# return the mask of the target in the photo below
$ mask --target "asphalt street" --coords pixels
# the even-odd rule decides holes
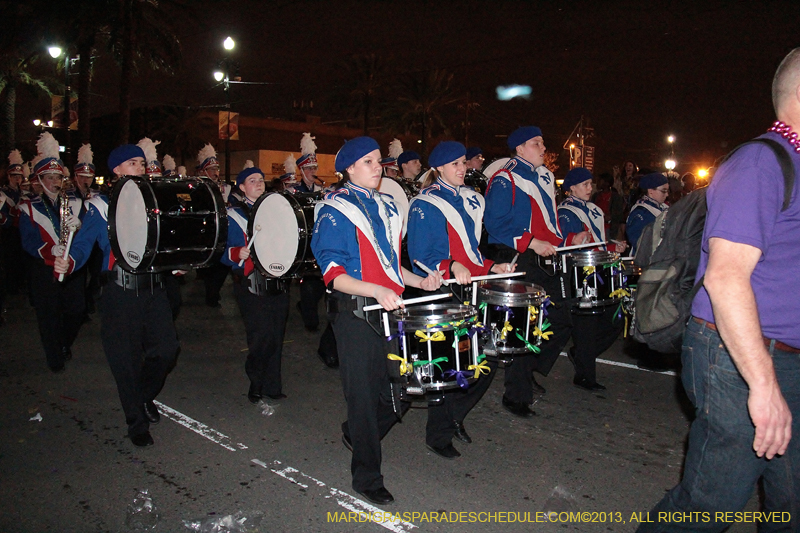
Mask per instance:
[[[369,505],[350,488],[350,455],[341,442],[340,424],[344,420],[345,404],[337,371],[326,368],[315,352],[321,332],[306,332],[295,306],[299,291],[293,286],[283,359],[284,401],[273,402],[274,414],[268,416],[246,399],[248,384],[244,371],[246,345],[244,329],[228,279],[220,310],[204,306],[203,285],[191,272],[183,289],[184,304],[176,323],[183,350],[158,399],[163,420],[151,429],[156,445],[140,450],[129,442],[116,388],[100,345],[98,314],[83,326],[65,373],[54,375],[47,369],[32,308],[21,294],[7,299],[0,355],[0,532],[133,532],[125,518],[138,489],[147,489],[160,517],[154,531],[187,532],[183,520],[221,518],[241,511],[262,532],[340,531],[344,532],[547,531],[633,531],[656,501],[680,479],[691,411],[676,375],[639,371],[622,338],[601,357],[597,379],[609,389],[595,394],[573,387],[571,364],[562,356],[549,376],[538,380],[548,390],[533,406],[538,416],[527,420],[513,417],[501,407],[503,370],[465,423],[474,443],[453,442],[463,457],[445,461],[425,448],[426,408],[418,403],[383,441],[383,475],[396,503],[382,508]],[[729,531],[755,531],[755,524],[738,524]],[[755,494],[747,510],[759,509]]]

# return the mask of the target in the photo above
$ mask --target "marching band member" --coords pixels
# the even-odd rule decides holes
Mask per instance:
[[[317,206],[315,230],[312,240],[312,249],[324,276],[325,283],[332,292],[329,309],[340,357],[340,370],[347,407],[347,421],[342,425],[344,445],[352,451],[352,488],[371,502],[381,505],[390,503],[395,499],[385,487],[381,473],[381,439],[409,407],[406,403],[397,402],[389,379],[386,355],[390,344],[365,321],[352,314],[365,298],[376,300],[388,312],[403,306],[401,296],[406,284],[432,291],[441,285],[441,277],[437,275],[423,278],[400,267],[400,258],[403,221],[397,206],[390,198],[376,191],[381,179],[380,153],[377,141],[368,137],[359,137],[345,143],[336,156],[335,169],[343,175],[342,185]]]
[[[668,206],[664,203],[669,195],[668,179],[662,173],[652,173],[640,178],[639,187],[645,191],[645,195],[634,204],[626,221],[626,233],[632,248],[631,255],[635,256],[638,242],[645,227],[656,219],[658,215],[667,210]]]
[[[400,171],[397,159],[403,151],[401,141],[395,138],[390,142],[388,150],[388,156],[380,160],[383,172],[382,176],[394,179],[398,179],[399,171]]]
[[[422,169],[422,166],[419,154],[413,151],[403,151],[397,158],[397,163],[400,169],[400,177],[409,184],[416,187],[416,180]]]
[[[483,257],[478,248],[482,226],[484,199],[472,189],[464,186],[466,150],[462,143],[446,141],[438,144],[430,154],[428,161],[439,175],[435,183],[421,192],[410,204],[408,227],[408,246],[410,258],[423,264],[432,271],[441,271],[445,279],[455,278],[462,285],[471,283],[471,276],[514,271],[508,264],[497,264]],[[453,435],[468,444],[471,440],[464,427],[464,418],[489,388],[497,366],[493,363],[489,376],[481,376],[466,392],[456,391],[444,393],[444,402],[428,405],[427,447],[438,455],[451,459],[461,455],[452,444]],[[422,270],[415,264],[414,273],[423,274]]]
[[[294,188],[294,193],[321,193],[323,190],[323,185],[320,179],[315,174],[318,168],[316,153],[317,145],[312,141],[316,138],[305,132],[301,141],[301,156],[296,162],[296,166],[301,172],[301,180]]]
[[[264,173],[258,167],[247,167],[237,175],[236,182],[245,200],[239,205],[228,208],[228,235],[226,250],[221,259],[224,264],[232,269],[234,284],[234,292],[245,326],[249,351],[245,365],[245,370],[250,382],[247,396],[249,401],[255,404],[265,396],[276,401],[287,397],[282,392],[281,369],[282,348],[289,306],[288,281],[280,278],[267,278],[255,269],[248,243],[248,222],[252,206],[265,191]]]
[[[238,203],[238,196],[232,193],[231,185],[221,180],[220,169],[215,148],[211,144],[207,144],[198,152],[197,159],[198,163],[196,167],[197,175],[201,177],[207,177],[218,187],[224,202],[229,205]],[[220,262],[214,262],[208,266],[197,270],[203,278],[205,293],[205,305],[212,308],[221,308],[221,290],[231,270],[228,266]]]
[[[145,173],[149,178],[162,177],[162,166],[158,159],[156,146],[161,143],[158,141],[154,141],[147,137],[143,137],[137,144],[145,154]]]
[[[177,177],[176,167],[176,163],[173,157],[166,153],[162,159],[163,175],[165,177]]]
[[[12,150],[8,155],[9,165],[6,171],[8,183],[1,189],[7,198],[4,207],[7,211],[7,220],[0,230],[2,238],[2,245],[0,249],[5,285],[5,289],[8,294],[15,294],[19,292],[19,287],[26,284],[28,270],[26,267],[27,255],[23,250],[19,228],[19,204],[27,196],[22,187],[27,166],[23,161],[20,150]]]
[[[466,151],[466,166],[468,170],[470,169],[480,171],[482,170],[485,159],[484,160],[482,149],[476,146],[472,146],[474,147],[469,147]]]
[[[74,168],[74,177],[75,191],[84,201],[100,193],[91,189],[91,185],[93,184],[96,172],[95,166],[93,163],[93,155],[90,144],[87,143],[82,145],[78,151],[77,162]]]
[[[124,271],[117,265],[108,236],[108,203],[105,197],[97,196],[87,201],[89,208],[82,229],[77,233],[68,259],[56,258],[55,273],[67,273],[81,267],[87,260],[96,242],[104,253],[103,269],[105,282],[99,304],[101,319],[100,333],[104,351],[115,380],[128,427],[128,436],[136,447],[151,446],[154,442],[149,430],[150,425],[160,422],[160,415],[154,400],[163,387],[167,375],[175,363],[179,346],[162,274],[132,274]],[[128,144],[115,148],[108,157],[108,166],[118,178],[128,175],[143,175],[145,171],[145,153],[137,146]]]
[[[591,391],[605,390],[606,387],[596,382],[596,358],[612,345],[623,328],[624,322],[616,319],[619,306],[612,305],[602,308],[602,314],[584,314],[573,308],[572,313],[573,330],[572,337],[574,346],[570,350],[570,358],[575,370],[573,385]],[[592,174],[587,169],[578,167],[569,171],[561,187],[570,194],[558,207],[559,225],[564,236],[562,245],[567,246],[595,242],[605,242],[605,228],[603,211],[589,200],[592,193]],[[615,244],[610,249],[617,252],[624,252],[627,246],[623,243]]]
[[[64,371],[66,361],[72,358],[71,348],[85,316],[85,301],[84,297],[85,269],[75,272],[60,283],[53,274],[54,260],[63,256],[69,233],[80,227],[83,201],[73,193],[62,190],[62,181],[66,172],[63,162],[58,157],[58,143],[50,133],[44,132],[37,143],[38,155],[35,161],[32,179],[40,183],[43,189],[43,194],[32,199],[23,201],[20,206],[19,226],[23,249],[34,258],[30,265],[30,285],[32,302],[35,309],[42,343],[50,370],[56,373]]]
[[[569,307],[561,301],[561,289],[556,267],[551,269],[552,275],[538,265],[545,257],[553,261],[556,253],[555,247],[562,242],[563,236],[558,221],[554,175],[544,166],[545,149],[541,130],[533,125],[517,129],[508,137],[507,145],[515,155],[492,176],[487,188],[485,224],[495,260],[510,260],[515,253],[520,253],[517,268],[526,272],[525,280],[544,287],[554,305],[548,306],[548,319],[552,326],[554,335],[542,346],[539,354],[515,358],[513,364],[505,370],[505,393],[502,406],[516,416],[529,417],[535,414],[529,407],[533,400],[534,390],[541,394],[545,392],[532,375],[533,369],[546,376],[556,361],[564,344],[569,338],[572,328]]]

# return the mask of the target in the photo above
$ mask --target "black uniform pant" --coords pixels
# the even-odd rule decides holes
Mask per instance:
[[[143,288],[138,290],[124,289],[111,280],[103,285],[99,306],[101,317],[101,339],[106,356],[117,385],[118,392],[126,418],[129,436],[134,436],[148,431],[149,423],[144,411],[144,403],[154,400],[163,387],[167,375],[175,363],[179,346],[166,292],[163,288]]]
[[[28,282],[28,275],[26,267],[32,262],[31,258],[23,249],[21,240],[21,236],[18,228],[12,226],[0,228],[0,238],[3,242],[0,246],[0,260],[2,264],[6,290],[8,294],[17,294]]]
[[[218,305],[221,299],[220,291],[223,286],[228,275],[231,271],[230,267],[217,261],[202,269],[205,288],[205,301],[207,305],[214,307]]]
[[[557,273],[551,276],[537,264],[537,255],[533,250],[529,249],[518,257],[517,270],[526,272],[525,280],[543,287],[553,304],[547,307],[546,319],[551,325],[549,329],[554,334],[547,340],[543,341],[538,354],[515,356],[512,363],[505,370],[505,396],[509,401],[528,404],[533,403],[532,370],[547,376],[558,358],[561,351],[572,333],[573,327],[572,319],[568,302],[562,298],[561,279]],[[496,262],[510,262],[517,251],[502,245],[495,245],[492,251]]]
[[[490,386],[497,371],[497,362],[486,361],[490,369],[489,374],[483,374],[467,389],[448,390],[443,392],[444,401],[434,404],[429,403],[426,430],[426,441],[428,445],[438,448],[444,447],[451,443],[456,428],[455,422],[462,423],[467,415],[483,396]]]
[[[46,265],[43,260],[37,259],[31,262],[30,276],[31,282],[31,297],[35,310],[40,334],[48,365],[53,370],[63,369],[64,359],[62,349],[71,347],[77,335],[85,316],[85,299],[84,295],[85,269],[81,269],[65,278],[64,282],[58,282],[53,272],[53,267]]]
[[[387,353],[391,353],[392,344],[372,329],[368,323],[352,314],[354,301],[347,295],[336,293],[333,297],[336,301],[336,310],[331,309],[330,317],[336,337],[340,360],[340,371],[347,407],[347,421],[342,424],[342,431],[352,444],[353,451],[351,464],[352,486],[355,491],[375,490],[384,486],[381,470],[381,440],[410,406],[407,402],[396,403],[388,373]]]
[[[576,380],[585,378],[591,382],[596,382],[596,360],[598,356],[612,346],[624,327],[624,320],[616,317],[618,310],[617,304],[598,309],[598,314],[589,315],[574,312],[572,317],[574,326],[572,338],[575,349],[574,354],[575,378]]]
[[[325,285],[323,279],[318,275],[306,275],[301,278],[300,285],[300,310],[304,325],[308,330],[316,330],[319,326],[318,303],[325,293]]]
[[[251,383],[263,395],[277,395],[282,393],[281,370],[282,349],[289,306],[288,292],[282,291],[275,294],[253,295],[242,282],[235,282],[234,292],[245,326],[249,351],[245,365],[245,371]]]

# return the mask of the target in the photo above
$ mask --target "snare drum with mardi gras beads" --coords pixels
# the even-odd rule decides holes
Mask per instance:
[[[588,309],[610,305],[618,305],[621,297],[622,281],[622,267],[617,253],[605,251],[583,251],[581,252],[573,252],[562,256],[562,267],[569,277],[568,289],[570,292],[564,297],[577,299],[576,308],[583,309]]]
[[[486,330],[483,351],[487,356],[510,362],[513,355],[522,355],[540,352],[538,346],[549,337],[550,332],[546,332],[549,326],[544,317],[549,300],[543,287],[524,281],[506,279],[485,281],[479,283],[477,298],[479,306],[479,316]]]
[[[475,308],[467,305],[449,304],[431,304],[396,310],[389,315],[390,328],[399,341],[399,354],[389,354],[389,359],[399,363],[401,375],[407,378],[406,393],[419,396],[428,392],[469,387],[482,373],[488,373],[489,369],[485,362],[480,362],[477,338],[480,329]]]

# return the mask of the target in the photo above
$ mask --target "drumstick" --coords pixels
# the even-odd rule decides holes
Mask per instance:
[[[250,250],[253,244],[255,238],[261,229],[261,225],[256,225],[252,236],[249,242],[248,241],[247,249]],[[243,266],[244,262],[244,260],[240,260],[240,261],[237,266]]]
[[[409,299],[407,300],[398,300],[405,305],[407,305],[432,301],[452,298],[452,294],[437,294],[435,295],[427,296]],[[379,304],[373,304],[375,305],[366,306],[361,309],[365,312],[383,309],[383,306]]]
[[[434,271],[433,271],[419,261],[415,259],[414,262],[417,266],[427,274],[430,275],[435,275]]]
[[[472,282],[479,281],[505,278],[518,277],[523,276],[527,273],[523,272],[516,272],[514,273],[509,273],[493,274],[481,276],[472,276]],[[448,279],[443,281],[443,284],[447,285],[449,284],[456,283],[456,279]]]
[[[514,257],[510,263],[508,267],[508,272],[511,272],[518,259],[520,254],[518,252]]]
[[[595,242],[569,246],[555,248],[556,252],[561,252],[566,251],[583,248],[598,247],[607,244],[606,240],[601,242]]]
[[[75,232],[75,229],[70,228],[68,239],[65,247],[65,251],[62,258],[64,260],[68,260],[69,253]],[[59,275],[58,281],[63,283],[65,276],[64,272]]]

